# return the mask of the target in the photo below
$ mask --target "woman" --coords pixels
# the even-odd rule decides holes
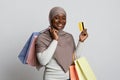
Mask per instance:
[[[88,36],[87,31],[85,28],[81,33],[79,37],[79,40],[77,48],[75,46],[74,40],[72,35],[64,31],[63,30],[65,26],[66,22],[66,13],[64,9],[60,7],[55,7],[53,8],[52,8],[49,14],[50,27],[38,36],[38,41],[37,39],[36,45],[37,57],[40,64],[45,66],[44,76],[44,80],[65,80],[69,79],[69,66],[73,63],[72,58],[74,52],[76,52],[76,54],[78,54],[80,49],[79,49],[81,44],[85,41]]]

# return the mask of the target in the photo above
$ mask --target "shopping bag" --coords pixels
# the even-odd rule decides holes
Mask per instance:
[[[96,78],[89,64],[88,63],[88,62],[85,57],[80,57],[80,58],[75,60],[74,63],[75,61],[75,66],[78,76],[80,80],[96,80]]]
[[[70,80],[79,80],[78,77],[75,67],[75,65],[72,65],[69,67],[70,71],[69,69],[70,73]]]
[[[32,34],[29,39],[27,41],[23,48],[18,56],[19,60],[24,64],[26,64],[26,60],[25,60],[28,50],[31,40],[32,36]]]
[[[26,59],[27,61],[28,53],[29,55],[30,45],[31,45],[34,38],[34,36],[38,36],[40,32],[33,32],[32,34],[27,41],[23,48],[18,56],[19,60],[24,64],[27,64]]]
[[[33,66],[37,66],[36,60],[37,62],[37,60],[35,52],[35,42],[37,38],[37,36],[46,31],[47,30],[51,29],[48,27],[48,28],[39,32],[33,32],[31,36],[29,38],[25,44],[23,48],[19,54],[18,57],[20,61],[24,64],[28,64]]]
[[[40,33],[36,33],[38,32],[34,33],[33,34],[33,35],[31,43],[29,47],[29,50],[27,54],[28,54],[26,58],[26,63],[32,66],[34,66],[38,65],[37,62],[38,64],[37,59],[37,58],[35,50],[35,45],[37,38]]]

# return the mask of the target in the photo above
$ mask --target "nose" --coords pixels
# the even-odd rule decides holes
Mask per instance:
[[[63,19],[59,19],[58,21],[59,23],[63,23],[65,21]]]
[[[62,20],[57,21],[60,23],[62,23]]]

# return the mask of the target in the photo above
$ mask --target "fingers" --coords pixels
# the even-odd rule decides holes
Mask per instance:
[[[85,36],[88,35],[87,30],[88,29],[85,29],[80,33]]]
[[[54,28],[50,28],[50,32],[53,33],[59,33],[57,32],[59,31]]]
[[[55,28],[50,28],[51,37],[56,40],[58,40],[58,30],[54,29]]]
[[[79,41],[84,42],[87,38],[88,36],[87,29],[84,29],[81,33],[79,37]]]

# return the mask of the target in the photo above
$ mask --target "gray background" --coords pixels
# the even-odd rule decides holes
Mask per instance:
[[[79,21],[83,21],[85,23],[85,27],[88,29],[89,37],[85,42],[85,45],[81,54],[82,55],[86,57],[94,72],[97,78],[97,80],[120,80],[120,49],[120,35],[119,37],[120,31],[119,33],[120,21],[120,1],[118,0],[0,0],[0,80],[42,80],[43,72],[44,68],[43,68],[39,71],[38,71],[30,66],[24,65],[21,63],[17,57],[31,33],[35,31],[40,31],[48,27],[49,26],[48,15],[50,9],[55,6],[60,6],[64,8],[66,10],[67,14],[67,22],[66,27],[64,30],[73,34],[76,44],[77,44],[79,35],[78,24]]]

